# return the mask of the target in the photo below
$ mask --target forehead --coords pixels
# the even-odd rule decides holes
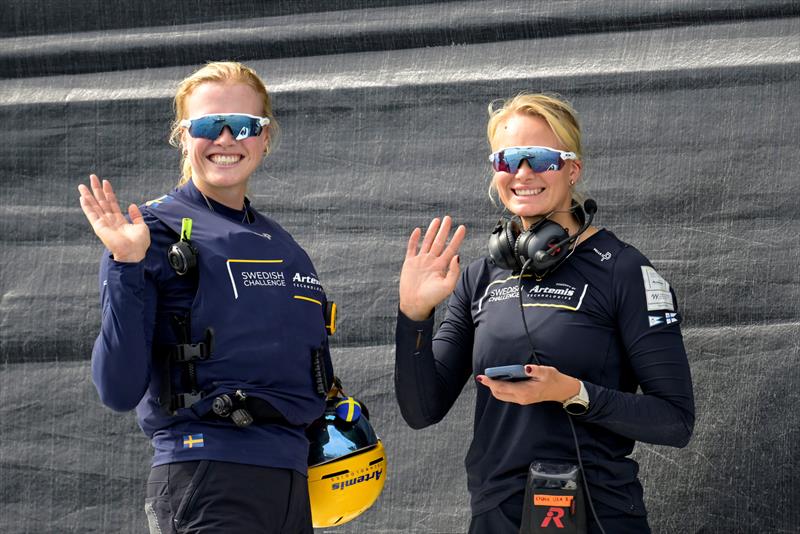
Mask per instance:
[[[498,150],[511,146],[545,146],[555,148],[562,148],[558,139],[548,124],[542,117],[518,114],[514,114],[498,124],[491,143],[492,150]]]
[[[255,89],[243,83],[206,82],[197,86],[186,98],[186,110],[189,117],[215,113],[245,113],[253,115],[263,115],[264,109],[262,97]]]

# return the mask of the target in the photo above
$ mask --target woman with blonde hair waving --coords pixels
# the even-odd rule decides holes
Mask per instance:
[[[129,205],[127,219],[123,216],[110,183],[92,175],[89,186],[79,185],[81,207],[95,232],[107,248],[100,270],[103,321],[92,355],[92,376],[102,401],[117,412],[136,409],[138,422],[155,450],[147,488],[145,508],[151,533],[173,532],[312,533],[306,476],[308,451],[305,428],[322,414],[332,374],[325,323],[326,297],[309,256],[282,227],[253,208],[246,196],[249,181],[276,139],[277,126],[266,87],[254,70],[235,62],[209,63],[180,82],[176,95],[173,139],[182,152],[182,178],[175,190],[140,207]]]
[[[453,221],[448,217],[433,220],[422,238],[420,228],[411,233],[400,278],[395,373],[396,393],[404,419],[415,429],[437,423],[447,414],[470,377],[478,382],[472,443],[465,459],[472,510],[470,533],[568,532],[649,533],[637,463],[629,457],[636,441],[681,447],[689,441],[694,423],[694,403],[689,368],[679,325],[681,320],[673,291],[642,254],[609,231],[590,225],[598,205],[577,192],[583,169],[579,126],[573,108],[562,99],[540,94],[522,94],[491,113],[488,128],[493,189],[512,217],[498,222],[489,239],[489,255],[460,270],[457,253],[466,231],[460,226],[447,244]],[[448,296],[447,313],[434,337],[433,309]]]

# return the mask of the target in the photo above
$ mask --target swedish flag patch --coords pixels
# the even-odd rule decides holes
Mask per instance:
[[[353,422],[358,420],[361,415],[361,405],[352,397],[348,397],[336,404],[335,407],[336,416],[341,420],[348,422]]]
[[[192,435],[183,435],[183,448],[191,448],[204,447],[204,439],[203,434],[196,434]]]

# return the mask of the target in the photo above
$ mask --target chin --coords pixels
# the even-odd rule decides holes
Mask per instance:
[[[520,205],[512,203],[510,206],[507,206],[510,212],[517,216],[522,217],[539,217],[547,214],[549,211],[528,205]]]

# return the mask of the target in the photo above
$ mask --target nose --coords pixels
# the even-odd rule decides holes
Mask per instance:
[[[516,175],[521,177],[532,176],[535,174],[530,164],[527,159],[523,159],[520,163]]]
[[[236,140],[230,127],[225,125],[222,130],[216,140],[215,139],[215,144],[219,144],[224,146],[228,146],[234,144]]]

